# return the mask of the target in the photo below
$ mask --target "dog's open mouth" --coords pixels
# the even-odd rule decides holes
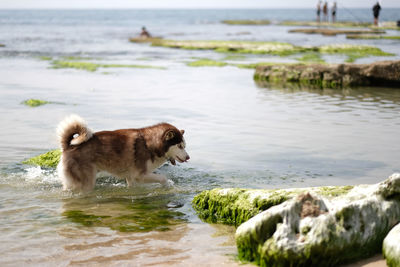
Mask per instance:
[[[177,156],[176,155],[176,159],[179,161],[177,162],[183,163],[187,161],[188,160],[183,160]],[[174,158],[171,158],[169,159],[172,165],[176,165],[176,160]]]

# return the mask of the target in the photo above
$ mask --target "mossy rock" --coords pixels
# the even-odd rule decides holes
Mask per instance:
[[[309,190],[316,192],[322,195],[331,197],[345,194],[352,189],[352,186],[338,186],[334,187],[329,186],[325,187],[308,188],[292,189],[266,190],[240,189],[236,188],[220,189],[216,189],[204,191],[194,197],[192,204],[201,219],[208,222],[215,223],[223,223],[237,226],[241,224],[262,211],[266,210],[271,207],[279,204],[298,195],[302,192]]]
[[[383,242],[383,253],[384,257],[386,260],[387,266],[392,267],[399,267],[400,265],[400,243],[399,245],[400,237],[400,222],[398,225],[393,228],[385,238]]]
[[[377,86],[398,87],[400,84],[400,61],[382,61],[369,64],[282,64],[269,64],[257,66],[254,76],[255,81],[260,84],[276,84],[278,85],[294,83],[322,88],[340,88],[354,86]],[[354,54],[356,58],[358,55]]]
[[[48,168],[56,168],[60,160],[61,154],[62,154],[60,150],[59,149],[55,149],[47,152],[43,154],[30,158],[22,162],[23,164],[32,165]]]
[[[347,34],[346,37],[348,39],[363,39],[367,40],[376,39],[395,40],[400,40],[400,36],[396,36],[380,35],[361,34],[359,34],[351,35],[353,34]]]
[[[243,41],[230,41],[208,40],[170,40],[158,39],[151,42],[153,46],[169,47],[170,48],[194,50],[212,50],[223,53],[254,54],[265,54],[281,56],[288,56],[298,54],[312,54],[314,61],[323,54],[332,54],[347,55],[349,61],[353,61],[358,58],[373,56],[392,56],[395,54],[387,53],[376,47],[363,45],[352,45],[346,44],[332,45],[309,47],[311,46],[296,46],[289,43],[275,42]],[[310,57],[303,59],[306,60],[311,61]],[[322,61],[322,59],[318,59],[318,61]]]
[[[356,186],[346,194],[331,198],[324,197],[314,191],[307,191],[281,204],[272,207],[258,214],[239,226],[236,232],[236,241],[240,259],[254,262],[261,266],[336,266],[372,256],[381,250],[383,240],[393,226],[400,222],[400,174],[394,174],[386,180],[378,184]],[[398,237],[394,242],[398,249]]]

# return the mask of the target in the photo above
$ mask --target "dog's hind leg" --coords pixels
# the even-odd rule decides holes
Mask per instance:
[[[62,171],[61,172],[61,176],[63,183],[63,190],[82,191],[90,191],[94,188],[95,184],[96,176],[96,169],[92,166],[85,166],[74,164],[69,164],[64,162],[61,167]]]

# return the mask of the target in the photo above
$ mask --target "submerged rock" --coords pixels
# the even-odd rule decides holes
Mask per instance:
[[[258,214],[238,227],[236,234],[236,241],[240,258],[246,260],[253,261],[263,266],[334,266],[372,255],[381,250],[383,240],[392,227],[400,221],[400,173],[391,175],[388,180],[378,184],[368,186],[364,185],[356,186],[345,195],[331,198],[321,195],[312,190],[299,195]]]
[[[297,83],[324,88],[333,88],[351,86],[391,86],[395,87],[400,85],[400,61],[382,61],[369,64],[348,64],[350,63],[339,64],[273,64],[257,67],[254,77],[255,81],[264,81],[277,84],[293,83]]]
[[[318,27],[322,26],[327,27],[369,27],[373,25],[372,23],[366,22],[364,22],[342,21],[333,23],[329,22],[325,22],[307,21],[284,21],[280,23],[279,24],[279,25],[290,26],[311,26]]]
[[[384,240],[383,245],[383,254],[386,260],[387,265],[390,267],[399,267],[400,265],[400,247],[399,243],[400,239],[400,223],[392,229],[389,233]]]
[[[400,36],[381,35],[374,34],[347,34],[346,37],[348,39],[381,39],[396,40],[400,40]]]
[[[381,34],[385,33],[385,31],[376,29],[372,30],[364,30],[358,29],[360,30],[346,29],[347,30],[339,29],[319,28],[308,28],[304,29],[295,29],[289,30],[289,33],[295,33],[316,34],[320,34],[330,36],[334,36],[340,34]]]

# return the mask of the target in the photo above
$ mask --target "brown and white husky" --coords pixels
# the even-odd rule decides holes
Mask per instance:
[[[159,167],[168,160],[174,165],[178,162],[185,162],[190,159],[185,149],[184,130],[179,130],[171,124],[166,123],[162,123],[149,127],[137,129],[123,129],[112,131],[108,131],[92,132],[87,126],[84,120],[80,117],[76,115],[71,115],[58,124],[57,132],[62,152],[62,156],[57,169],[62,181],[64,190],[83,191],[89,191],[93,189],[95,185],[97,171],[105,171],[115,176],[126,180],[128,186],[131,186],[137,182],[152,183],[157,182],[165,185],[168,181],[164,175],[152,173],[154,170]]]

